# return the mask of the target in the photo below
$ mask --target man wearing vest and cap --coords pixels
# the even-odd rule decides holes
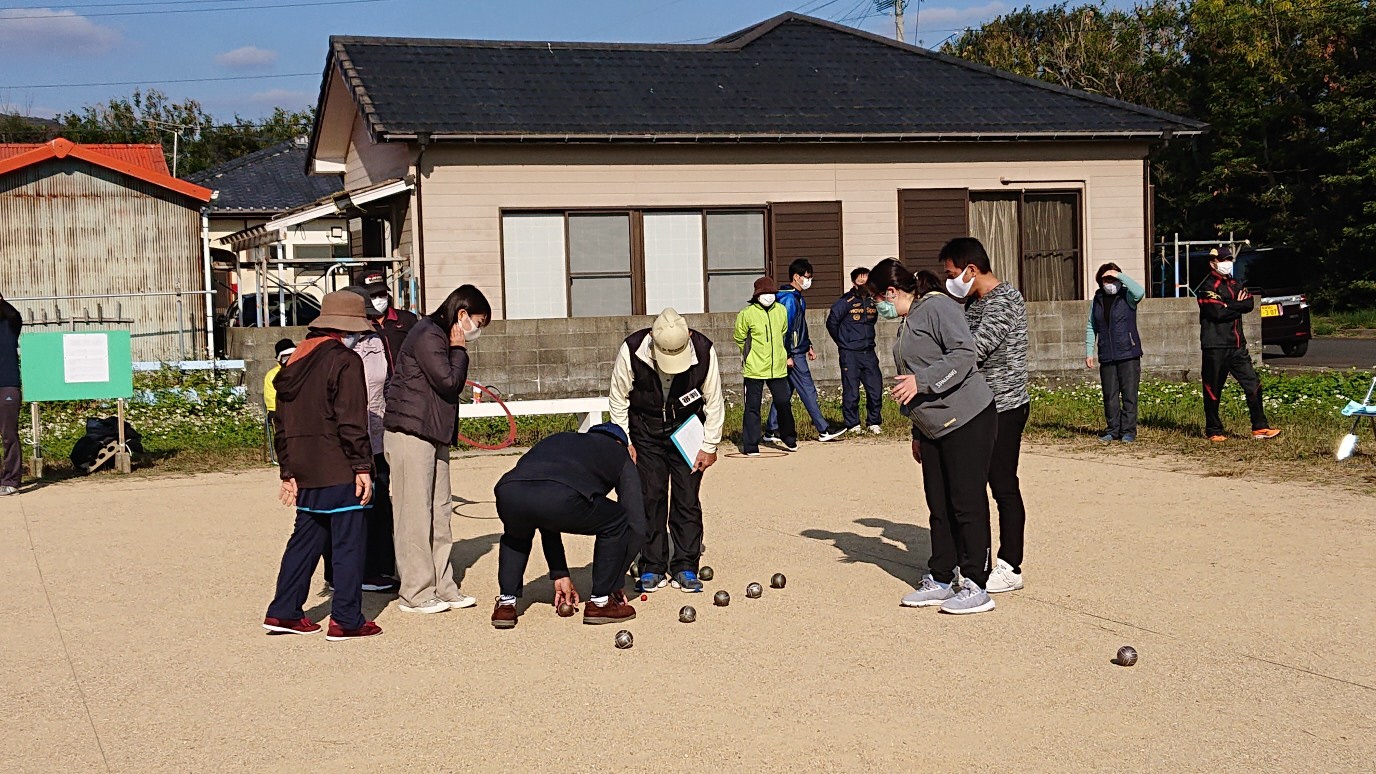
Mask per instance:
[[[392,303],[391,292],[384,273],[378,270],[370,270],[359,276],[357,284],[361,286],[369,297],[369,317],[386,344],[389,366],[389,374],[403,343],[419,318],[412,312],[395,308]]]
[[[652,326],[627,336],[616,357],[610,388],[610,420],[627,431],[644,492],[644,508],[649,525],[639,567],[641,591],[650,593],[670,583],[684,592],[702,592],[703,586],[697,575],[703,540],[703,520],[699,494],[703,472],[716,461],[725,415],[718,361],[710,339],[689,327],[686,320],[670,307],[660,314]],[[670,437],[694,416],[704,424],[703,440],[691,466]],[[675,553],[671,562],[669,539],[672,535]]]

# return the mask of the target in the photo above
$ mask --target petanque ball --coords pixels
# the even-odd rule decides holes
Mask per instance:
[[[630,649],[633,645],[633,635],[627,630],[621,630],[616,633],[614,640],[615,647],[619,649]]]
[[[571,604],[566,602],[558,605],[557,610],[557,614],[561,617],[572,617],[578,610]]]
[[[785,576],[781,573],[777,573],[772,576],[770,584],[773,589],[784,589],[787,581]]]
[[[714,570],[709,566],[702,566],[698,574],[699,579],[703,581],[711,581],[714,576]]]
[[[746,597],[753,599],[760,598],[762,595],[762,587],[759,583],[749,583],[746,588]]]
[[[683,606],[679,612],[679,621],[682,623],[693,623],[696,619],[696,610],[691,606]]]
[[[1123,646],[1118,649],[1115,661],[1120,666],[1130,667],[1136,664],[1138,660],[1138,652],[1131,646]]]
[[[713,600],[716,606],[728,606],[730,602],[730,594],[724,590],[722,590],[715,593]]]

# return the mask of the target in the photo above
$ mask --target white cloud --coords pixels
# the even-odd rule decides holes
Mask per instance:
[[[317,95],[303,91],[284,89],[273,89],[256,93],[247,97],[245,101],[252,104],[273,107],[282,107],[295,110],[315,103]]]
[[[276,62],[278,57],[278,52],[251,45],[218,54],[215,58],[215,62],[221,66],[233,70],[258,70],[271,68]]]
[[[79,55],[98,55],[106,52],[122,39],[120,32],[114,28],[102,26],[70,10],[56,10],[49,8],[0,9],[0,53],[46,53],[64,56]]]
[[[999,0],[993,0],[983,4],[960,7],[946,6],[922,6],[919,12],[920,29],[952,28],[964,25],[973,25],[1009,11],[1012,6]]]

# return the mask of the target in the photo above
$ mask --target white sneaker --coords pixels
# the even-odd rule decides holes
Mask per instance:
[[[863,432],[863,428],[859,425],[846,428],[846,432],[853,433],[859,433]]]
[[[765,433],[762,438],[762,442],[773,443],[782,443],[782,439],[777,434],[769,433]]]
[[[13,495],[17,493],[17,488],[10,486],[4,486],[0,488],[0,496],[8,496]]]
[[[868,427],[869,432],[874,435],[881,435],[883,431],[882,426],[875,424]]]
[[[985,590],[990,593],[996,593],[1007,592],[1024,588],[1024,581],[1021,573],[1015,571],[1005,560],[999,559],[990,574]]]
[[[403,612],[425,614],[435,614],[445,612],[451,609],[449,602],[436,598],[432,598],[417,605],[398,604],[398,609]]]
[[[828,429],[828,430],[819,434],[819,442],[828,442],[842,437],[846,433],[846,429]]]
[[[469,608],[476,606],[477,600],[470,596],[460,593],[456,600],[444,600],[449,609],[455,610]]]

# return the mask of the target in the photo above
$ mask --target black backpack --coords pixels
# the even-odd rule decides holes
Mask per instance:
[[[70,455],[70,460],[75,470],[88,474],[111,464],[118,441],[119,423],[118,417],[110,416],[102,418],[90,418],[86,420],[86,434],[76,442]],[[131,453],[142,454],[144,450],[141,444],[141,436],[127,421],[124,426],[125,432],[125,442]]]

